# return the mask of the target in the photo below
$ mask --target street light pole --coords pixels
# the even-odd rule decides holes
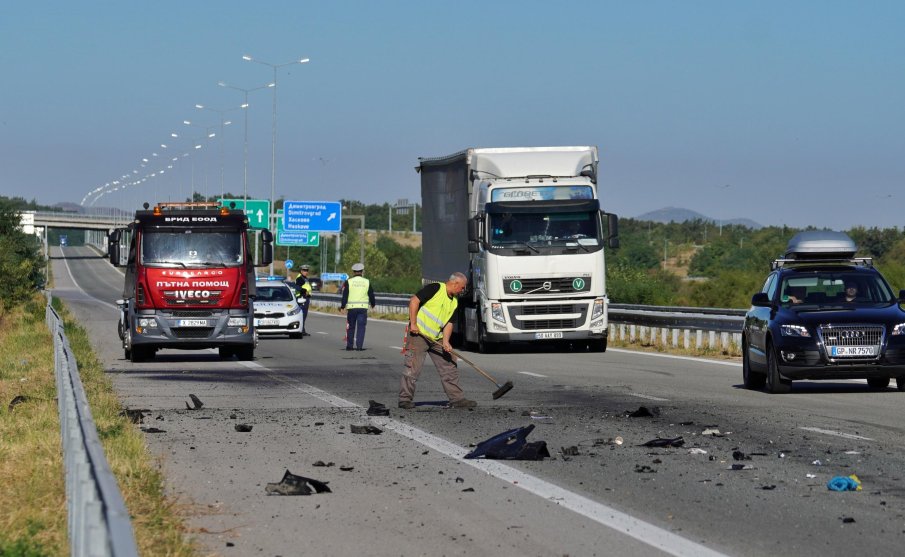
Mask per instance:
[[[719,221],[719,236],[721,237],[722,233],[722,229],[723,219],[721,214]],[[729,184],[725,184],[727,185],[717,186],[718,188],[724,191],[730,187],[732,186]]]
[[[230,125],[232,122],[225,119],[225,114],[231,111],[241,109],[238,107],[227,109],[216,109],[200,104],[196,104],[194,108],[208,110],[218,113],[220,120],[220,137],[218,142],[219,158],[219,168],[221,191],[221,198],[223,198],[225,194],[224,183],[224,162],[223,151],[224,129],[226,125]]]
[[[242,59],[271,67],[273,70],[273,83],[272,126],[272,163],[271,194],[270,198],[271,210],[270,215],[268,215],[268,226],[270,230],[275,231],[275,215],[276,211],[275,202],[275,169],[276,147],[276,138],[277,90],[276,86],[277,82],[277,70],[282,67],[297,64],[304,64],[309,62],[310,58],[305,58],[279,64],[275,64],[255,59],[249,55],[243,55]],[[270,274],[273,275],[273,262],[271,262],[270,269]]]
[[[184,120],[182,124],[189,126],[201,128],[204,130],[204,139],[210,140],[216,137],[216,133],[209,131],[215,127],[213,126],[205,126],[193,123],[189,120]],[[207,198],[207,183],[206,152],[203,156],[202,164],[204,165],[204,191],[203,196]],[[195,192],[194,175],[194,157],[192,160],[192,191],[189,196],[193,201]],[[201,144],[195,145],[195,149],[201,148]]]
[[[267,88],[274,87],[276,83],[270,83],[256,88],[246,89],[230,85],[220,80],[217,85],[236,90],[244,93],[244,101],[241,107],[245,110],[244,121],[244,167],[243,190],[243,213],[247,208],[247,200],[248,196],[247,189],[248,182],[247,181],[248,143],[248,96],[251,92]]]

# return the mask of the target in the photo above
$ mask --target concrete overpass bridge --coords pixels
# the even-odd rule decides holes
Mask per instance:
[[[125,226],[132,220],[125,215],[99,214],[88,214],[69,212],[27,211],[22,213],[22,224],[26,233],[34,233],[40,235],[47,254],[48,235],[47,231],[52,228],[85,231],[84,243],[95,246],[104,252],[107,248],[107,235],[112,229]]]

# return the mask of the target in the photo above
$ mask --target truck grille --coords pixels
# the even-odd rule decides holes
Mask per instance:
[[[508,317],[513,326],[518,329],[532,331],[553,329],[557,330],[568,329],[575,329],[583,325],[587,318],[588,303],[580,304],[529,304],[508,306]],[[533,317],[535,316],[550,316],[546,319],[523,319],[523,317]]]
[[[213,316],[214,312],[207,310],[177,310],[172,312],[172,316],[178,318],[208,318]]]
[[[520,322],[515,322],[514,326],[519,329],[524,330],[564,329],[573,329],[578,327],[583,321],[571,319],[552,319],[548,320],[543,320]]]
[[[589,292],[591,285],[591,277],[586,277],[531,278],[515,279],[503,279],[504,292],[508,294],[534,295],[557,294],[580,292]]]
[[[204,339],[210,336],[214,329],[212,328],[172,328],[173,335],[177,338],[186,339]]]
[[[571,313],[576,311],[571,304],[562,304],[560,305],[548,305],[526,306],[522,306],[521,315],[545,315],[554,314]]]

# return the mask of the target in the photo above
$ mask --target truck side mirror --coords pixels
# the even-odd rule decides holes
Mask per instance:
[[[480,237],[480,226],[482,215],[479,215],[467,221],[468,245],[468,253],[479,253]]]
[[[618,234],[618,217],[616,214],[606,213],[607,219],[608,234],[607,239],[607,246],[612,249],[618,249],[620,245]]]
[[[271,264],[273,260],[273,233],[268,229],[261,230],[262,250],[262,259],[258,264],[258,266],[263,266]]]
[[[120,266],[120,252],[121,230],[115,229],[108,234],[108,255],[110,263],[115,266]]]

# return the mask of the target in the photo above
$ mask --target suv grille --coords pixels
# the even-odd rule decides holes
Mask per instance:
[[[849,325],[835,326],[831,325],[822,325],[818,327],[818,333],[828,351],[830,346],[843,347],[866,346],[877,347],[876,354],[879,355],[881,346],[883,342],[885,330],[883,326],[875,325]],[[845,356],[848,357],[859,357],[857,356]]]

